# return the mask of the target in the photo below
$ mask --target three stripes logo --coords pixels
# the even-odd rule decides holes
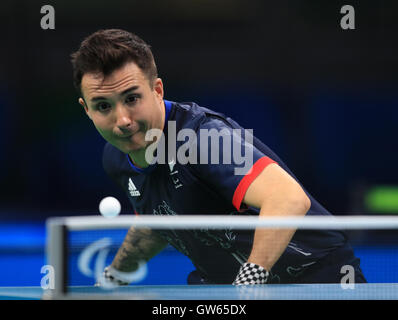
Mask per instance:
[[[132,178],[129,178],[128,189],[130,193],[131,196],[133,197],[137,197],[141,195],[139,191],[134,184],[131,179]]]

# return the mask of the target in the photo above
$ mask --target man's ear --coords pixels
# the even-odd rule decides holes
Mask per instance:
[[[91,117],[88,111],[88,108],[83,98],[80,97],[78,101],[80,105],[81,104],[84,108],[84,109],[88,117],[91,119]]]
[[[164,95],[164,91],[162,79],[160,78],[158,78],[154,80],[154,90],[157,94],[160,99],[163,99]]]

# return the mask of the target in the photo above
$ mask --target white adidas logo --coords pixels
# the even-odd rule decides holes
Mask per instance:
[[[131,179],[132,178],[129,178],[128,189],[130,193],[130,194],[132,197],[136,197],[141,195],[139,191],[134,184]]]

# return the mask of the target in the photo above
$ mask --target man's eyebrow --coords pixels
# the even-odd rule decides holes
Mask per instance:
[[[126,89],[122,92],[121,91],[121,95],[124,95],[132,91],[134,91],[140,88],[138,87],[140,86],[135,85]],[[101,100],[105,100],[108,98],[101,96],[96,96],[98,97],[94,97],[89,100],[92,102],[93,102]]]
[[[125,90],[120,94],[123,95],[124,95],[132,91],[135,91],[140,88],[138,87],[140,86],[136,85],[134,86],[133,86]]]

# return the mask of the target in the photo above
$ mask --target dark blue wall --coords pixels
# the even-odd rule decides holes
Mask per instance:
[[[25,1],[3,3],[3,11],[8,14],[0,21],[7,50],[1,50],[0,97],[0,220],[44,219],[54,215],[96,214],[99,201],[106,195],[114,195],[121,200],[124,212],[131,212],[124,196],[105,175],[101,166],[101,154],[104,143],[77,102],[78,96],[72,85],[72,70],[69,57],[78,47],[83,38],[101,28],[123,28],[136,33],[151,45],[156,59],[160,76],[164,82],[166,99],[178,101],[193,101],[229,115],[249,129],[279,154],[309,191],[330,210],[336,214],[359,213],[363,209],[353,204],[353,194],[375,184],[398,184],[396,141],[397,133],[397,46],[396,39],[398,5],[394,1],[356,2],[356,30],[343,31],[339,26],[341,1],[330,1],[321,5],[312,0],[267,2],[261,1],[218,1],[208,6],[199,2],[175,2],[172,7],[161,4],[150,6],[144,2],[120,2],[98,6],[96,2],[85,1],[76,6],[67,2],[53,3],[56,13],[56,30],[42,30],[39,25],[41,1]]]

